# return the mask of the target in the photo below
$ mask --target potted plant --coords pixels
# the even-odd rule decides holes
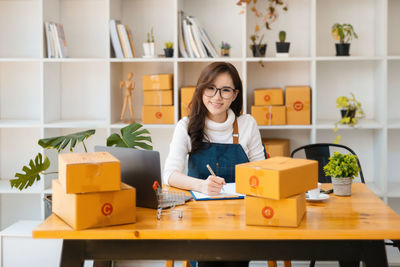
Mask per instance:
[[[285,42],[286,40],[286,32],[284,31],[280,31],[279,34],[279,42],[276,42],[276,48],[277,54],[275,55],[282,57],[287,57],[289,52],[290,44],[290,42]]]
[[[165,47],[164,49],[165,57],[173,57],[173,50],[174,52],[173,46],[173,42],[167,41],[169,42],[165,42]]]
[[[342,154],[338,152],[334,152],[334,155],[329,158],[329,161],[323,168],[326,176],[331,176],[333,188],[333,194],[340,196],[351,196],[351,186],[353,178],[358,176],[359,169],[357,161],[357,156],[352,154]]]
[[[341,119],[335,123],[334,132],[336,136],[335,139],[334,143],[338,143],[341,137],[340,135],[337,135],[338,127],[339,124],[351,126],[352,127],[356,125],[359,119],[363,118],[365,115],[363,110],[362,105],[355,97],[354,93],[350,93],[352,97],[340,96],[336,99],[336,107],[340,109],[341,115]]]
[[[222,41],[221,44],[221,56],[223,56],[228,57],[229,55],[230,49],[231,47],[229,43],[227,42]]]
[[[336,56],[349,56],[350,45],[350,41],[354,38],[358,39],[358,36],[354,30],[353,26],[350,24],[343,24],[335,23],[332,27],[332,35],[335,40],[339,41],[340,42],[335,44],[336,48]]]
[[[153,32],[153,27],[152,27],[150,32],[147,33],[147,42],[145,43],[143,43],[144,53],[145,54],[144,57],[154,57],[155,55],[155,44]]]
[[[262,36],[259,43],[257,45],[256,40],[257,40],[259,36],[255,34],[251,36],[252,45],[251,43],[250,47],[251,51],[252,49],[253,57],[264,57],[266,52],[267,46],[267,44],[262,44],[262,42],[264,35],[262,35]]]

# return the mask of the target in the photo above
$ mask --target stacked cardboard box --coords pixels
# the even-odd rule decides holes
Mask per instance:
[[[289,157],[290,155],[290,140],[288,139],[269,139],[263,138],[262,141],[265,147],[268,158],[279,156]]]
[[[307,125],[311,124],[311,89],[307,86],[287,86],[285,89],[285,105],[284,103],[283,90],[279,88],[254,89],[254,105],[252,106],[251,113],[259,125]]]
[[[186,87],[182,87],[180,93],[180,98],[181,104],[180,103],[181,112],[181,118],[182,118],[189,115],[190,109],[189,111],[189,106],[192,100],[195,90],[195,86],[190,86]]]
[[[258,125],[286,125],[286,110],[284,105],[283,90],[280,88],[265,88],[261,89],[254,89],[254,104],[251,109],[252,116],[254,117]]]
[[[93,153],[75,153],[59,154],[59,179],[52,180],[52,210],[56,214],[73,228],[77,230],[121,224],[132,223],[136,222],[136,189],[121,182],[120,161],[107,152],[95,152]]]
[[[144,91],[144,105],[142,108],[142,122],[146,124],[173,124],[174,122],[173,90],[173,74],[159,74],[155,75],[142,75],[142,87]]]
[[[245,194],[246,224],[251,225],[285,226],[290,227],[297,227],[300,223],[306,211],[306,205],[305,192],[318,186],[318,162],[312,160],[288,158],[289,157],[275,157],[265,160],[252,162],[236,165],[236,192]]]

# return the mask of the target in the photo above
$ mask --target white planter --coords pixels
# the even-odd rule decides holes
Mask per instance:
[[[144,52],[144,56],[147,57],[154,57],[155,55],[155,43],[143,43]]]
[[[336,178],[332,177],[333,192],[335,195],[342,196],[351,196],[351,192],[352,178],[347,177],[343,178]]]

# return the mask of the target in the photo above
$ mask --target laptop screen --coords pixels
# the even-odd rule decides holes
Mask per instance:
[[[107,151],[118,159],[120,160],[121,168],[121,181],[136,188],[136,205],[140,207],[153,208],[157,208],[157,196],[152,186],[155,180],[161,185],[161,177],[160,156],[158,151],[140,150],[139,149],[115,147],[99,146],[95,146],[95,151]]]

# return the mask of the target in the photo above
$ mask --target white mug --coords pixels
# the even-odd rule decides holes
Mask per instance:
[[[308,193],[309,198],[318,198],[320,194],[321,183],[318,183],[318,187],[314,189],[309,190]]]

